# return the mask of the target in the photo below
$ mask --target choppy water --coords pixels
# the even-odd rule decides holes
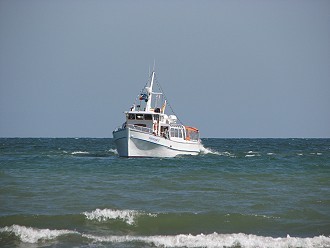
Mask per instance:
[[[205,152],[197,156],[185,156],[168,159],[127,159],[118,157],[112,139],[0,139],[0,247],[330,247],[330,139],[204,139]]]

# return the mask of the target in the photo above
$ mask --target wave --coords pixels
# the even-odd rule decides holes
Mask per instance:
[[[137,235],[172,235],[182,233],[186,234],[210,233],[216,232],[221,233],[233,233],[238,232],[265,235],[277,235],[282,236],[288,233],[295,235],[303,234],[304,235],[318,235],[325,234],[329,235],[329,226],[326,220],[327,215],[312,211],[303,211],[295,210],[279,215],[270,215],[262,213],[247,213],[223,212],[225,213],[211,212],[146,212],[138,210],[120,210],[107,208],[103,209],[98,208],[91,211],[82,212],[77,214],[51,215],[18,215],[4,216],[0,217],[0,227],[14,225],[27,226],[31,226],[39,228],[61,229],[82,228],[93,226],[95,228],[105,228],[111,230],[112,234],[123,231]],[[300,227],[302,215],[304,215],[309,224]],[[318,227],[316,231],[313,226],[312,220],[318,221]],[[299,225],[299,231],[289,232]]]
[[[295,247],[328,247],[330,244],[330,237],[320,236],[309,238],[297,238],[288,236],[285,238],[278,238],[266,237],[241,233],[235,234],[222,234],[215,233],[211,234],[206,234],[190,235],[182,234],[170,236],[165,236],[161,235],[157,236],[104,236],[84,235],[82,236],[96,242],[126,243],[129,242],[142,242],[149,245],[153,245],[157,247],[205,247],[209,248],[222,247],[242,247],[246,248],[255,247]]]
[[[151,245],[157,247],[205,247],[209,248],[222,247],[240,247],[244,248],[257,247],[274,247],[278,248],[283,247],[300,247],[304,248],[315,247],[330,247],[330,237],[324,236],[322,235],[309,238],[290,237],[288,234],[287,237],[280,238],[267,237],[241,233],[233,234],[220,234],[216,233],[208,234],[203,234],[203,233],[195,235],[188,234],[168,235],[142,236],[126,235],[118,236],[120,235],[98,236],[71,230],[60,230],[40,229],[16,225],[12,225],[12,226],[0,228],[0,233],[8,233],[13,234],[25,243],[35,243],[48,240],[49,241],[54,240],[62,236],[71,235],[80,236],[80,238],[89,240],[93,243],[110,243],[114,244],[125,243],[140,242],[146,245]]]
[[[75,231],[65,230],[60,230],[40,229],[16,225],[12,225],[12,226],[0,228],[0,233],[12,233],[16,236],[19,237],[22,242],[29,243],[37,243],[38,241],[45,240],[51,240],[55,239],[60,236],[72,234],[79,234],[79,233]]]
[[[246,155],[244,156],[247,157],[252,157],[261,156],[260,153],[252,151],[248,151]]]
[[[130,225],[136,224],[135,223],[135,221],[137,217],[144,215],[145,215],[154,217],[158,215],[152,214],[146,214],[146,213],[135,210],[123,210],[103,209],[97,209],[91,212],[83,212],[83,213],[89,221],[90,220],[96,220],[100,222],[102,221],[113,220],[121,220],[125,222]]]
[[[72,155],[82,155],[89,154],[89,152],[83,151],[75,151],[70,154]]]

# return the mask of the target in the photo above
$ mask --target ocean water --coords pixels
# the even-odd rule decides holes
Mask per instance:
[[[149,158],[130,159],[118,157],[112,139],[9,139],[1,138],[0,143],[0,247],[184,247],[330,247],[330,139],[203,139],[204,152],[197,156],[184,156],[163,159]]]

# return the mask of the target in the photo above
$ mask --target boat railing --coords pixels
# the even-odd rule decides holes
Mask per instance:
[[[126,127],[128,127],[128,128],[143,132],[144,132],[152,134],[153,132],[151,128],[140,126],[131,124],[127,124]]]

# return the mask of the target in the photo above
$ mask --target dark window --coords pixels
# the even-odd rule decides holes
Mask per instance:
[[[150,114],[145,114],[144,117],[145,120],[152,120],[152,115]]]
[[[135,114],[129,114],[128,117],[128,119],[133,120],[135,119]]]

